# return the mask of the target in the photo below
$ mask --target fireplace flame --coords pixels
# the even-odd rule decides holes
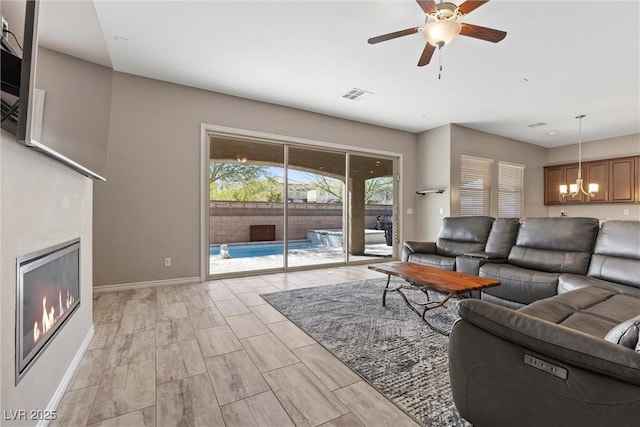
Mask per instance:
[[[66,291],[66,297],[63,301],[62,290],[59,291],[59,309],[58,314],[52,304],[48,309],[47,304],[47,299],[45,295],[42,300],[42,323],[40,326],[37,321],[34,324],[34,343],[37,343],[41,337],[45,335],[55,324],[66,311],[71,307],[75,300],[68,289]]]

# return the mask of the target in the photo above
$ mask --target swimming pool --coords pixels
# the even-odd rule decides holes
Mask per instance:
[[[255,257],[273,255],[283,255],[283,242],[270,242],[268,243],[251,243],[229,244],[228,247],[231,258]],[[309,241],[293,241],[288,244],[289,251],[299,249],[311,249],[320,248],[321,246],[315,245]],[[220,245],[210,245],[210,256],[216,256],[220,254]]]

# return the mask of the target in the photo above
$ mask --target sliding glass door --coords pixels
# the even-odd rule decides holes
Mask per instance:
[[[394,236],[393,225],[394,219],[393,205],[394,197],[394,163],[392,159],[371,155],[349,154],[349,177],[348,182],[349,204],[349,261],[365,260],[374,257],[389,257],[393,255]]]
[[[343,201],[345,181],[345,153],[328,152],[309,148],[289,147],[287,159],[287,186],[288,194],[287,199],[288,249],[287,266],[294,267],[345,262],[345,246],[343,240],[343,230],[344,206]]]
[[[208,217],[207,256],[209,276],[244,274],[255,271],[296,269],[322,265],[335,265],[393,257],[395,219],[393,211],[395,158],[267,140],[210,132],[208,137]]]
[[[209,178],[209,275],[284,268],[284,146],[227,137],[210,136]]]

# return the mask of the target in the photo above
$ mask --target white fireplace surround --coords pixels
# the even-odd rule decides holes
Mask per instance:
[[[0,349],[0,397],[3,409],[12,410],[38,411],[55,409],[74,373],[93,335],[92,318],[93,274],[92,261],[93,231],[93,181],[47,156],[30,149],[15,141],[15,136],[3,131],[0,143],[0,239],[1,243],[0,260],[0,280],[5,286],[0,287],[0,338],[3,343]],[[80,291],[82,302],[58,333],[17,384],[15,380],[16,364],[16,336],[17,259],[24,255],[77,238],[81,239],[80,258]],[[30,420],[20,425],[39,425],[38,420]]]

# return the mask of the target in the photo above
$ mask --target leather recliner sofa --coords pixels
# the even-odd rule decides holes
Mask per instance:
[[[637,425],[640,418],[640,221],[605,221],[599,231],[584,274],[554,271],[556,287],[553,295],[545,297],[545,293],[554,292],[549,273],[542,271],[542,284],[540,289],[527,294],[522,274],[513,275],[522,281],[506,280],[507,289],[503,295],[519,299],[521,294],[539,297],[536,301],[518,302],[526,305],[516,310],[489,302],[484,293],[481,300],[463,300],[458,305],[460,319],[452,329],[449,345],[449,363],[452,395],[461,416],[477,426],[626,426]],[[575,229],[567,238],[575,240],[576,248],[584,248],[588,243],[592,221],[583,221],[584,230]],[[566,256],[572,271],[577,264],[583,269],[582,255]],[[538,244],[525,227],[526,239],[517,241]],[[547,265],[553,257],[542,257],[542,265]],[[533,251],[529,262],[541,254]],[[516,306],[502,297],[498,302],[507,301],[507,306]],[[484,264],[481,271],[491,264]]]
[[[438,238],[435,242],[404,241],[401,260],[451,271],[456,271],[456,257],[469,252],[485,252],[485,247],[494,221],[494,217],[480,216],[472,216],[468,217],[447,217],[443,219]]]

